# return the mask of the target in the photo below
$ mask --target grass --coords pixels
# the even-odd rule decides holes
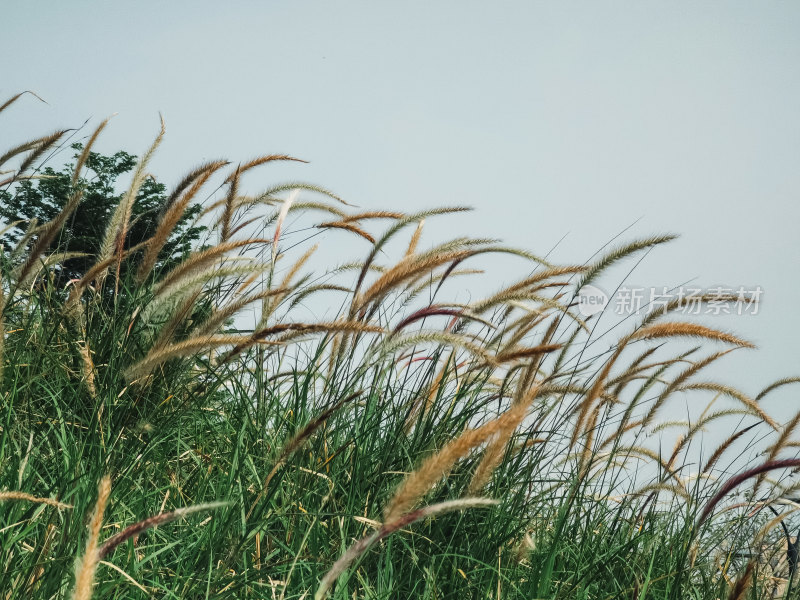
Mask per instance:
[[[288,156],[270,155],[237,166],[215,161],[193,170],[175,189],[154,237],[135,249],[124,246],[131,205],[163,128],[108,223],[95,267],[65,290],[56,286],[60,233],[80,195],[50,224],[32,224],[29,235],[2,256],[3,371],[0,410],[0,535],[0,595],[4,598],[305,598],[684,599],[799,597],[788,583],[793,558],[786,545],[797,468],[795,430],[800,416],[779,424],[760,406],[764,396],[798,379],[777,381],[755,397],[702,377],[705,367],[751,344],[729,333],[678,319],[679,301],[612,338],[574,310],[578,287],[601,279],[609,267],[669,241],[671,236],[651,237],[612,249],[585,265],[557,266],[525,251],[462,237],[426,246],[426,230],[464,208],[455,207],[410,214],[397,211],[359,212],[328,191],[308,184],[280,184],[252,197],[239,186],[242,172]],[[208,242],[169,271],[158,253],[190,199],[207,197]],[[465,306],[443,298],[453,289],[483,285],[475,267],[484,253],[513,254],[522,265],[522,278]],[[64,133],[36,139],[3,156],[7,190],[33,173]],[[706,409],[692,422],[665,420],[677,394],[691,394]],[[319,232],[332,260],[317,267],[310,244],[295,242],[310,231]],[[336,253],[338,236],[351,236],[368,249],[354,262]],[[732,433],[721,445],[707,446],[702,432],[723,425]],[[309,321],[311,309],[332,308],[336,316]],[[599,335],[611,349],[596,351]]]

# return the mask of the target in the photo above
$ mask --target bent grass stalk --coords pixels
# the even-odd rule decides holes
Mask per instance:
[[[329,571],[324,575],[314,596],[314,600],[323,600],[340,575],[355,561],[378,542],[399,530],[420,520],[448,512],[473,508],[489,507],[499,504],[499,501],[483,498],[463,498],[428,506],[397,517],[381,525],[379,529],[354,544],[334,563]]]
[[[743,482],[751,478],[773,470],[800,467],[800,459],[784,459],[767,462],[747,470],[727,480],[720,489],[707,503],[697,522],[698,527],[710,516],[717,504],[734,489]]]
[[[189,506],[177,509],[170,512],[158,514],[130,525],[118,533],[104,541],[97,550],[98,559],[103,559],[113,553],[116,548],[127,540],[142,533],[147,530],[173,521],[185,518],[190,515],[195,513],[212,511],[230,505],[230,502],[213,502]]]
[[[71,509],[73,506],[51,498],[38,497],[21,491],[0,491],[0,502],[13,501],[25,501],[37,504],[44,504],[61,509]]]

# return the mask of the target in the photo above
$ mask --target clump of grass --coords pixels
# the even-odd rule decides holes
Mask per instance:
[[[673,301],[615,339],[575,311],[574,296],[616,264],[657,248],[675,236],[653,236],[609,250],[585,265],[559,265],[487,238],[435,238],[435,222],[457,217],[463,206],[415,212],[356,209],[327,189],[306,182],[271,183],[259,193],[244,189],[261,167],[299,159],[272,153],[245,162],[214,160],[192,168],[165,197],[155,229],[138,244],[129,244],[132,209],[152,155],[164,135],[163,126],[108,218],[94,265],[64,290],[53,277],[70,252],[63,228],[83,198],[76,192],[48,223],[31,223],[16,247],[0,255],[0,368],[0,487],[0,521],[0,566],[6,599],[62,597],[71,588],[75,597],[249,597],[256,598],[349,597],[611,598],[754,597],[762,592],[755,559],[789,531],[790,512],[770,517],[763,510],[795,496],[798,459],[781,457],[797,448],[797,417],[779,424],[762,400],[799,378],[785,377],[754,395],[702,377],[709,366],[752,344],[734,334],[674,318],[685,302]],[[468,277],[475,281],[493,255],[520,262],[521,278],[485,292],[470,303],[452,302],[446,295]],[[13,147],[0,160],[16,166],[2,184],[13,194],[65,134],[60,131]],[[161,254],[190,203],[200,198],[206,205],[198,219],[208,225],[208,237],[176,265]],[[679,395],[708,400],[699,419],[664,417]],[[105,120],[89,135],[71,181],[78,183],[90,149],[107,125]],[[703,432],[722,423],[731,428],[726,440],[707,449]],[[742,502],[730,495],[751,478],[754,490]],[[213,517],[187,523],[181,517],[213,509]],[[115,502],[109,506],[108,472],[115,473]],[[85,522],[69,515],[91,515],[84,548]],[[95,576],[99,564],[110,566],[106,579]],[[729,347],[706,354],[705,347],[722,343]],[[68,567],[80,553],[76,578]],[[95,504],[89,487],[101,481]],[[600,336],[610,350],[597,351]]]

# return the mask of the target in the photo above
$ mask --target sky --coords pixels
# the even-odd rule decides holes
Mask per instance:
[[[797,347],[800,249],[798,238],[800,183],[800,4],[785,2],[395,2],[71,2],[17,2],[4,5],[2,95],[33,89],[47,104],[28,97],[0,117],[0,146],[7,147],[58,127],[91,124],[117,112],[98,148],[142,153],[157,132],[159,111],[167,122],[167,136],[151,166],[162,181],[173,183],[202,160],[223,157],[237,161],[268,153],[288,153],[311,162],[270,167],[263,181],[302,180],[318,183],[365,209],[418,210],[439,205],[470,205],[474,212],[429,225],[445,234],[493,237],[564,263],[583,263],[605,244],[670,231],[681,238],[655,250],[628,276],[634,260],[609,272],[599,285],[610,292],[628,274],[627,284],[645,289],[681,286],[763,289],[758,314],[713,317],[711,323],[757,343],[759,351],[733,353],[716,373],[752,395],[776,378],[800,374]],[[524,274],[524,265],[507,259],[492,264],[490,288]],[[768,401],[769,412],[791,415],[800,407],[797,393],[788,388]]]

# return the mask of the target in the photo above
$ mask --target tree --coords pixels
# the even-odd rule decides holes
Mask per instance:
[[[95,262],[111,215],[123,196],[117,188],[117,178],[134,169],[136,157],[122,150],[109,156],[91,152],[85,164],[85,176],[80,177],[75,185],[83,189],[82,200],[48,250],[52,251],[84,253],[82,257],[70,258],[61,263],[57,273],[58,282],[65,285],[68,280],[82,277]],[[56,217],[76,189],[71,184],[75,164],[71,163],[56,171],[50,167],[43,168],[40,173],[44,177],[19,181],[13,189],[0,190],[0,218],[8,225],[16,223],[0,240],[6,250],[15,247],[23,237],[33,219],[40,225]],[[151,238],[167,201],[166,186],[150,176],[143,183],[136,197],[125,243],[126,249]],[[187,208],[159,255],[159,265],[168,267],[178,262],[190,252],[194,244],[206,228],[192,224],[202,208],[198,203]],[[82,144],[73,144],[76,161],[82,149]],[[124,268],[129,269],[136,264],[136,259],[123,262]]]

